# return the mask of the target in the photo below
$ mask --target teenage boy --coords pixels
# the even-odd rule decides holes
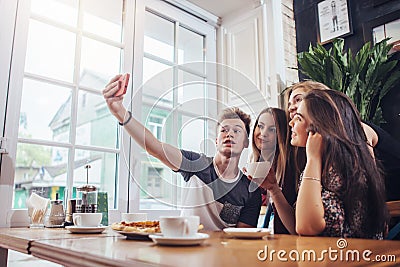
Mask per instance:
[[[251,120],[249,115],[236,108],[229,108],[225,109],[218,120],[216,144],[216,153],[214,157],[210,157],[191,151],[181,150],[176,147],[160,141],[136,119],[132,115],[122,104],[123,96],[115,96],[121,86],[120,75],[116,75],[107,85],[103,91],[103,95],[110,111],[135,141],[151,155],[158,159],[175,172],[180,172],[187,184],[183,194],[182,202],[184,206],[182,215],[200,215],[200,221],[206,230],[220,230],[227,227],[256,227],[261,205],[261,194],[259,189],[249,191],[251,181],[240,171],[238,164],[243,149],[248,147],[249,141],[250,124]]]

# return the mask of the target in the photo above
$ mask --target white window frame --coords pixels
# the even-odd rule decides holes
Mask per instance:
[[[134,71],[135,82],[134,80],[135,95],[134,102],[132,104],[133,108],[132,113],[136,118],[141,118],[142,114],[141,105],[142,95],[139,89],[142,86],[144,49],[143,50],[144,22],[146,9],[153,11],[157,13],[173,19],[179,21],[179,24],[188,25],[192,25],[196,20],[196,31],[205,36],[206,62],[216,62],[216,28],[210,24],[198,19],[186,12],[170,5],[166,3],[172,1],[149,0],[137,0],[135,32],[134,63]],[[162,215],[180,214],[180,210],[140,210],[139,195],[140,188],[138,184],[131,180],[129,195],[132,196],[129,200],[129,212],[144,212],[148,213],[150,219],[157,218]],[[133,141],[132,146],[131,154],[133,158],[132,162],[137,162],[132,170],[132,177],[139,177],[141,171],[140,160],[139,156],[136,156],[134,151],[140,151],[140,147]],[[207,78],[212,81],[216,81],[216,68],[207,70]],[[216,118],[217,111],[217,107],[209,107],[207,116]],[[208,96],[209,98],[217,99],[217,90],[216,86]],[[174,179],[184,179],[178,174],[174,174]],[[173,136],[179,135],[175,126]],[[184,8],[183,5],[178,7]],[[178,5],[180,3],[172,3]],[[198,8],[199,12],[202,9]]]
[[[21,210],[12,209],[16,152],[18,131],[19,113],[21,103],[23,76],[24,78],[25,53],[21,52],[26,50],[30,8],[30,0],[2,0],[0,4],[0,19],[2,31],[0,58],[0,65],[11,67],[0,69],[0,123],[1,137],[7,137],[7,154],[1,154],[0,191],[0,201],[2,205],[0,212],[0,227],[23,226],[28,225],[27,209]],[[142,83],[144,16],[144,11],[146,7],[156,11],[161,14],[167,14],[179,19],[182,24],[190,25],[194,18],[186,12],[178,9],[160,0],[125,0],[125,9],[123,35],[123,41],[125,45],[122,72],[129,72],[134,74],[124,104],[128,107],[129,101]],[[140,173],[140,167],[133,151],[138,151],[137,143],[131,141],[126,131],[121,132],[121,141],[126,147],[120,151],[120,158],[124,157],[128,162],[120,159],[117,192],[118,196],[116,210],[109,210],[109,222],[120,220],[120,212],[139,211],[139,186],[130,179]],[[206,35],[207,62],[216,62],[216,45],[215,28],[209,26],[216,22],[216,18],[211,16],[211,23],[199,22],[196,31]],[[160,211],[154,210],[149,210],[149,219],[165,214],[178,213],[179,211],[164,210]],[[133,115],[141,117],[140,102],[134,103]],[[216,82],[216,70],[209,70],[209,79]],[[216,117],[217,109],[213,108],[207,110],[209,117]],[[197,9],[203,16],[209,14],[191,5],[191,12]],[[217,99],[217,92],[216,88],[207,96]],[[135,27],[135,23],[141,23],[142,27]],[[180,4],[173,0],[174,4]],[[185,8],[184,4],[181,8]],[[129,183],[129,187],[125,186]]]
[[[4,47],[9,47],[11,42],[11,48],[5,51],[5,56],[0,59],[2,65],[11,67],[4,73],[2,71],[0,75],[10,77],[7,85],[0,84],[0,96],[9,96],[0,98],[8,104],[6,111],[0,110],[5,118],[0,117],[1,126],[4,127],[4,136],[7,140],[7,154],[2,154],[0,178],[0,201],[3,207],[0,212],[0,227],[26,226],[28,223],[27,209],[12,209],[12,205],[14,189],[14,181],[16,154],[18,139],[18,132],[23,80],[24,76],[25,56],[30,15],[30,0],[7,0],[8,3],[3,5],[8,9],[2,9],[1,14],[2,29],[6,25],[10,26],[3,30],[10,30],[4,42]],[[133,44],[133,36],[135,0],[125,0],[125,13],[123,16],[123,36],[124,60],[121,72],[132,72]],[[116,190],[118,198],[116,200],[117,209],[113,209],[109,210],[109,222],[115,221],[119,220],[121,212],[125,212],[127,208],[128,191],[126,189],[126,184],[128,183],[129,171],[127,164],[122,158],[127,158],[128,153],[128,149],[121,149],[119,153],[120,159],[118,168],[119,172],[119,180]],[[125,131],[121,131],[121,143],[129,145],[130,141],[129,135]],[[132,84],[128,91],[126,101],[127,103],[132,91]],[[66,186],[72,187],[73,179],[68,179]],[[115,154],[116,149],[104,149],[104,152],[114,152]],[[75,156],[71,152],[69,162]],[[36,144],[41,144],[40,140],[39,142],[32,142]],[[8,81],[8,79],[2,79],[2,81]],[[10,58],[11,63],[6,61]],[[65,147],[72,147],[69,144]]]

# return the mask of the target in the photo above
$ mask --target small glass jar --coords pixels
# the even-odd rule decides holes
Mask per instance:
[[[52,200],[50,206],[50,208],[47,215],[46,214],[45,226],[48,227],[63,227],[65,219],[65,214],[62,200]]]

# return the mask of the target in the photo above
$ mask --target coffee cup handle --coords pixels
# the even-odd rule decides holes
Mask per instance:
[[[184,234],[185,236],[189,235],[189,222],[186,218],[184,221]]]
[[[76,216],[74,217],[73,218],[73,222],[75,226],[79,226],[81,221],[81,216]]]

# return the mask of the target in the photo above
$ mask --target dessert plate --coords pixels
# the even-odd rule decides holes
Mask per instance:
[[[126,239],[133,240],[152,240],[149,237],[150,234],[149,233],[141,232],[131,232],[116,230],[112,230],[122,235],[126,236]]]
[[[264,236],[269,235],[271,234],[271,230],[267,228],[226,228],[222,230],[230,237],[243,238],[260,238]]]
[[[205,240],[209,238],[209,235],[204,233],[197,233],[197,234],[191,237],[165,237],[162,235],[152,235],[148,236],[153,240],[153,242],[159,245],[178,246],[191,246],[198,245],[202,244]]]
[[[108,227],[106,226],[91,227],[75,226],[66,226],[65,228],[71,232],[71,233],[90,234],[101,233]]]

